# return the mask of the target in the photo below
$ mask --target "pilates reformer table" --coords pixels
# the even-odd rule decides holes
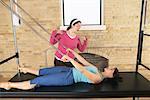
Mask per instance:
[[[67,86],[54,86],[44,87],[45,86],[38,87],[33,88],[35,89],[26,90],[12,89],[8,90],[8,91],[4,89],[0,89],[0,98],[111,98],[130,97],[134,97],[132,98],[139,97],[150,97],[150,81],[143,76],[138,72],[119,72],[120,76],[120,79],[114,80],[116,79],[107,80],[109,79],[104,79],[102,83],[95,85],[90,84],[86,83],[79,83]],[[98,67],[99,65],[99,70],[103,70],[101,68],[108,66],[108,59],[104,57],[95,54],[87,53],[86,53],[79,54],[82,56],[87,60],[92,63],[96,66]],[[18,74],[18,73],[8,81],[12,82],[16,82],[29,80],[35,78],[36,76],[32,74],[26,73],[27,74],[22,73]]]
[[[150,81],[149,81],[143,77],[140,73],[132,72],[120,72],[120,77],[122,78],[118,81],[119,80],[104,80],[102,83],[95,85],[83,83],[79,83],[68,86],[50,87],[37,87],[33,89],[29,90],[24,90],[14,89],[8,90],[0,89],[0,97],[3,98],[44,98],[111,98],[130,97],[134,97],[132,98],[139,97],[150,97]],[[26,74],[21,73],[19,78],[17,73],[13,78],[10,79],[11,82],[23,81],[31,79],[37,76],[28,73]]]

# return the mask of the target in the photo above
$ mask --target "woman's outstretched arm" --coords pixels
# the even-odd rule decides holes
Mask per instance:
[[[73,64],[75,68],[85,75],[88,79],[92,81],[93,84],[96,84],[100,82],[101,80],[101,76],[100,78],[99,72],[95,73],[93,73],[89,71],[82,65],[78,63],[78,62],[66,55],[65,56],[64,54],[63,59],[67,59]]]
[[[77,59],[84,65],[91,66],[95,66],[84,59],[84,58],[77,53],[71,49],[67,49],[67,51],[72,52]]]
[[[98,72],[97,73],[93,73],[89,71],[83,66],[77,62],[76,62],[73,58],[70,62],[74,65],[76,69],[77,69],[82,73],[90,80],[91,80],[93,84],[96,84],[100,82],[101,80],[101,78]]]

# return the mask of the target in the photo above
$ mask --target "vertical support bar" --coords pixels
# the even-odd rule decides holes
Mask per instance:
[[[138,65],[142,64],[141,63],[142,55],[143,41],[143,36],[144,34],[142,30],[139,34],[138,47],[137,57],[136,68],[136,72],[138,72]]]
[[[142,51],[141,53],[142,49],[142,45],[143,41],[142,43],[143,38],[142,40],[143,36],[142,33],[143,35],[142,27],[143,29],[142,25],[143,23],[143,19],[144,5],[144,1],[146,0],[142,0],[141,11],[140,23],[139,34],[138,47],[137,55],[136,66],[136,72],[138,72],[138,65],[140,65],[141,61],[141,55]]]
[[[16,32],[16,25],[14,25],[13,18],[13,12],[11,11],[14,11],[13,6],[13,2],[14,1],[10,0],[11,14],[12,27],[13,31],[14,43],[17,56],[16,58],[16,62],[18,65],[18,69],[17,67],[18,71],[18,77],[20,77],[20,73],[19,68],[20,67],[19,56],[17,43]]]

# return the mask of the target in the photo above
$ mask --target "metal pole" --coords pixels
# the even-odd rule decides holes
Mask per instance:
[[[12,13],[13,9],[13,2],[14,1],[10,0],[11,14],[12,27],[13,31],[14,43],[15,48],[17,56],[16,58],[16,62],[18,66],[17,68],[18,70],[18,76],[20,79],[20,73],[19,66],[20,68],[19,55],[17,43],[16,32],[16,25],[12,24],[14,23],[13,20],[13,11]]]
[[[16,6],[22,10],[25,14],[29,16],[31,20],[32,20],[43,30],[48,34],[50,34],[49,31],[48,31],[39,23],[28,13],[17,3],[15,2],[13,2]],[[67,47],[66,47],[61,43],[59,44],[63,46],[63,48],[67,49]],[[58,41],[60,41],[58,39],[54,37],[55,40]]]
[[[4,2],[2,1],[4,0],[0,0],[1,3],[9,10],[14,14],[21,19],[22,19],[22,20],[30,29],[36,33],[36,35],[37,35],[41,38],[48,42],[49,44],[49,41],[38,32],[30,25],[27,21],[15,12]],[[64,55],[59,49],[52,45],[52,47],[58,51],[62,56]]]
[[[142,32],[143,25],[142,27],[143,23],[143,18],[144,4],[145,0],[142,0],[141,11],[140,23],[139,34],[138,47],[137,55],[136,68],[136,72],[138,72],[138,65],[140,65],[141,61],[142,47],[142,42],[143,38],[142,40],[143,36],[143,30]]]

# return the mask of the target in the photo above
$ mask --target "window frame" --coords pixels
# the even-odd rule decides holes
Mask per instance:
[[[100,24],[98,25],[93,25],[95,24],[91,25],[82,25],[81,29],[79,30],[106,30],[106,25],[104,25],[104,0],[100,0]],[[61,0],[61,24],[60,29],[62,29],[67,30],[65,29],[69,26],[67,24],[66,26],[64,22],[65,22],[64,8],[64,0]]]

